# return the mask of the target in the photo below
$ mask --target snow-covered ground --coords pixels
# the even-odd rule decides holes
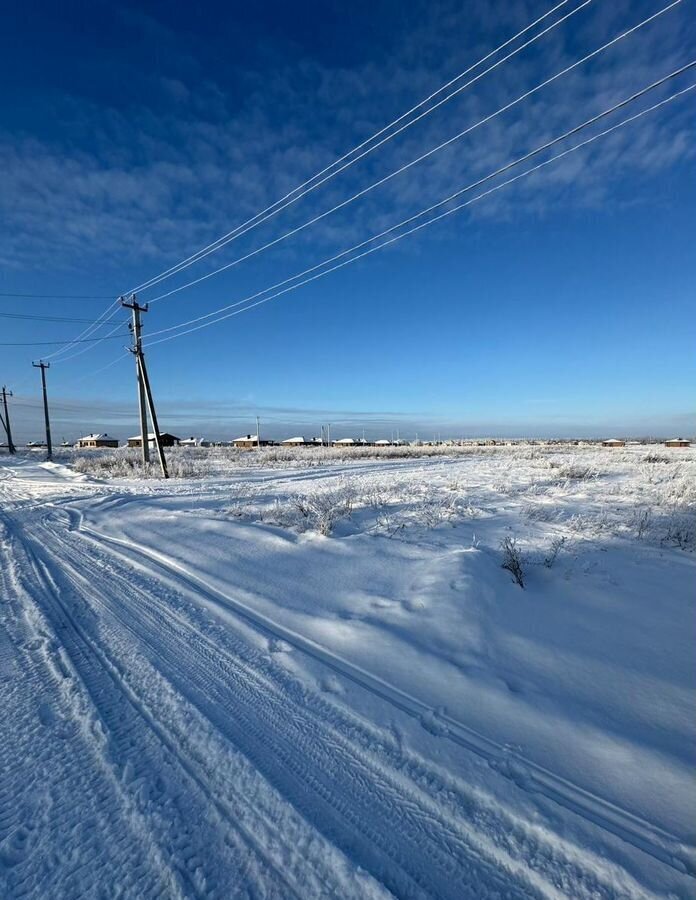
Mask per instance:
[[[696,884],[696,670],[696,452],[689,448],[485,447],[406,459],[339,454],[173,454],[173,469],[194,476],[172,480],[94,477],[90,463],[42,463],[36,454],[0,461],[0,897],[573,897],[693,897]],[[502,564],[519,556],[521,587]]]

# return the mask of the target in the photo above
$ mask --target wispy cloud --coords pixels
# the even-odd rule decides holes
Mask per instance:
[[[377,55],[352,67],[332,67],[305,56],[290,56],[282,67],[237,70],[234,98],[207,74],[197,46],[151,17],[131,10],[121,14],[159,43],[164,59],[177,57],[178,64],[150,74],[146,101],[119,108],[64,94],[56,98],[54,114],[66,127],[51,140],[28,134],[0,134],[0,169],[3,173],[0,215],[4,221],[0,264],[7,267],[59,266],[74,270],[98,262],[108,271],[163,266],[213,239],[285,192],[461,69],[493,43],[502,25],[487,2],[459,9],[453,4],[433,4],[417,32],[403,33],[387,59]],[[388,226],[601,109],[684,61],[683,30],[689,21],[679,9],[504,116],[294,240],[277,255],[294,266],[296,255],[318,257]],[[655,3],[595,5],[471,90],[263,229],[253,239],[264,239],[329,207],[491,111],[655,9]],[[543,216],[552,210],[625,202],[625,179],[647,178],[693,155],[693,123],[687,103],[612,136],[608,140],[471,209],[469,216],[479,219]],[[503,5],[510,33],[533,16],[527,3]],[[461,37],[476,23],[479,31],[463,53]],[[227,261],[246,242],[215,256],[215,263]],[[451,226],[440,226],[429,239],[451,236]]]

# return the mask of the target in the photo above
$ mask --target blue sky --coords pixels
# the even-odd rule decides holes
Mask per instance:
[[[268,434],[317,433],[320,422],[332,422],[336,434],[442,434],[577,435],[694,433],[694,158],[694,93],[402,242],[255,309],[147,351],[163,427],[182,433],[226,437],[250,430],[258,412]],[[537,2],[325,2],[188,4],[22,3],[8,12],[0,40],[0,172],[0,292],[117,296],[221,236],[388,123],[554,5]],[[696,36],[696,0],[685,0],[654,22],[453,145],[293,238],[202,283],[157,302],[144,318],[148,333],[217,309],[299,272],[420,210],[687,62]],[[142,301],[228,263],[321,213],[483,117],[666,4],[594,0],[532,46],[360,162],[258,228],[141,297]],[[136,430],[134,374],[123,336],[56,354],[49,374],[55,436],[69,438],[97,428],[124,436]],[[30,360],[60,351],[60,346],[1,347],[0,379],[16,392],[15,419],[20,439],[40,436],[39,380]],[[93,319],[109,301],[0,297],[0,312]],[[1,342],[68,341],[86,324],[0,318]],[[696,80],[693,72],[656,92],[644,106]]]

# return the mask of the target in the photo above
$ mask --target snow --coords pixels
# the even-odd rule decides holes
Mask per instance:
[[[0,752],[0,896],[90,896],[104,882],[125,896],[486,897],[689,897],[694,893],[694,749],[696,745],[695,600],[696,451],[663,458],[642,445],[607,455],[599,447],[486,447],[428,457],[347,460],[338,452],[261,457],[267,465],[238,464],[234,453],[175,450],[169,457],[192,460],[206,476],[173,480],[95,479],[63,463],[43,464],[28,456],[0,461],[0,666],[3,737]],[[501,567],[501,540],[513,536],[523,555],[524,590]]]

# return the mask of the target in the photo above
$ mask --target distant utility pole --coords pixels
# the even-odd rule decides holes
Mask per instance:
[[[256,429],[257,445],[257,449],[260,448],[260,439],[259,424],[260,424],[258,415],[257,417],[256,415]]]
[[[7,390],[5,385],[2,390],[4,413],[4,419],[2,419],[2,424],[7,436],[8,448],[8,452],[12,454],[16,453],[16,449],[13,443],[7,398],[13,396],[12,392]]]
[[[150,458],[147,413],[149,409],[154,434],[154,438],[163,477],[168,478],[168,472],[153,399],[142,348],[141,327],[141,321],[140,314],[148,311],[148,305],[142,306],[138,304],[135,295],[131,295],[130,302],[121,297],[122,307],[132,309],[132,321],[130,327],[133,337],[134,346],[130,349],[136,359],[136,368],[138,392],[140,427],[141,442],[143,465],[147,464]]]
[[[41,371],[45,425],[46,436],[47,454],[47,460],[52,459],[52,448],[49,413],[47,394],[46,377],[46,369],[50,368],[50,364],[40,361],[37,363],[32,363],[33,367],[39,368]]]
[[[327,446],[329,447],[331,446],[330,433],[331,424],[329,422],[327,425]]]

